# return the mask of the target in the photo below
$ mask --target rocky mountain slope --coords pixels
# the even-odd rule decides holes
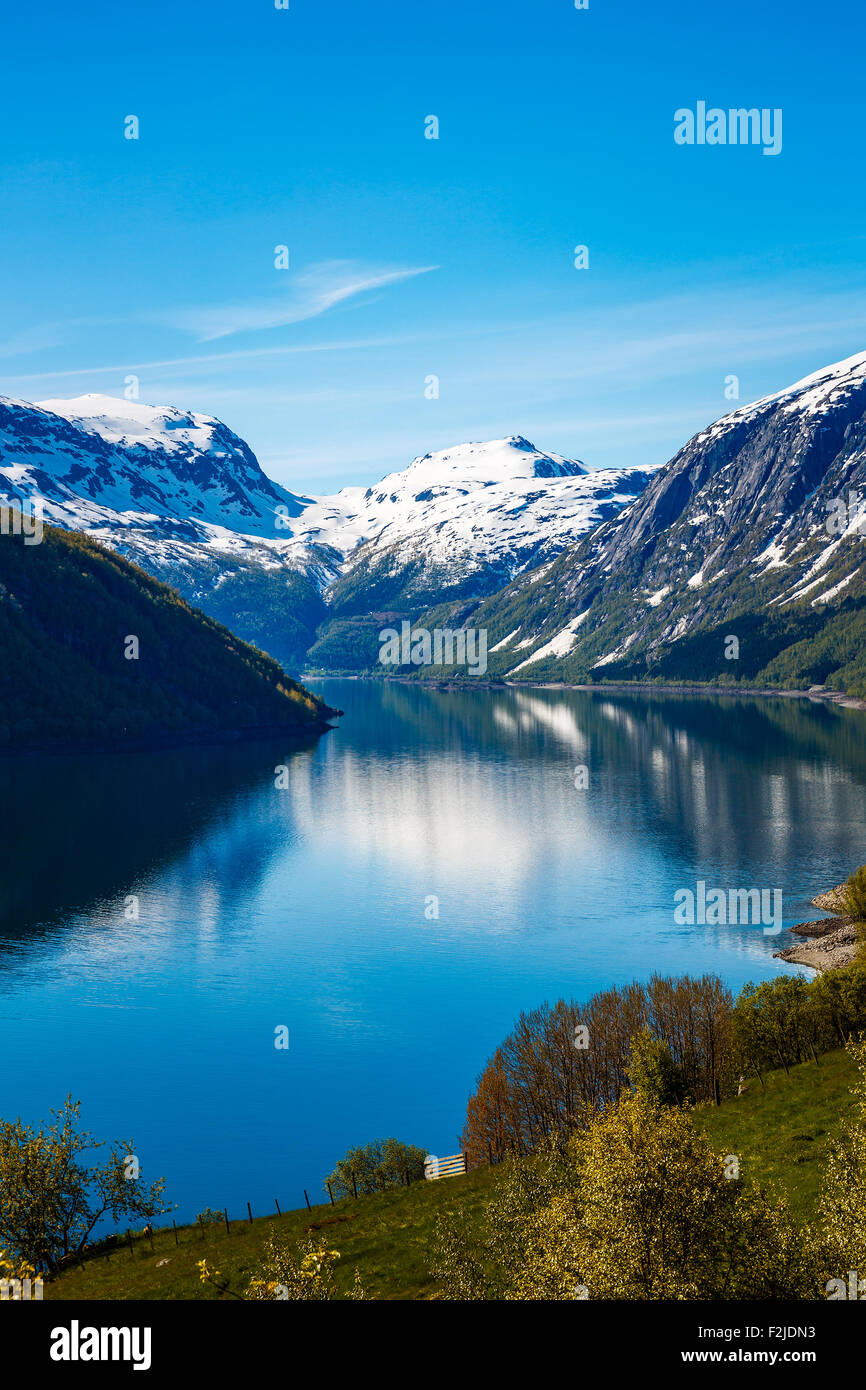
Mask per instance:
[[[861,613],[866,601],[863,531],[866,527],[866,352],[818,371],[787,389],[732,412],[692,438],[631,505],[553,561],[523,575],[463,619],[489,630],[492,673],[520,679],[590,680],[647,678],[829,685],[846,690],[866,681],[866,641]]]

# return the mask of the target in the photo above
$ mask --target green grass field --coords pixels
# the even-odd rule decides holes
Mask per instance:
[[[470,1225],[476,1222],[500,1170],[481,1168],[464,1177],[425,1182],[368,1197],[285,1213],[282,1217],[231,1221],[228,1235],[222,1225],[205,1228],[178,1227],[178,1245],[171,1227],[155,1231],[153,1241],[138,1237],[131,1253],[127,1245],[106,1256],[95,1256],[45,1287],[45,1298],[76,1300],[156,1299],[215,1299],[221,1296],[214,1287],[202,1284],[195,1264],[203,1258],[230,1280],[229,1289],[240,1294],[258,1265],[270,1226],[301,1239],[308,1233],[342,1254],[337,1270],[338,1292],[349,1293],[357,1266],[368,1297],[379,1299],[430,1299],[438,1295],[429,1273],[430,1247],[436,1215],[443,1207],[458,1204]],[[812,1063],[767,1075],[763,1090],[755,1078],[744,1095],[717,1108],[697,1110],[695,1118],[716,1148],[739,1157],[741,1175],[771,1186],[787,1196],[799,1221],[813,1216],[829,1135],[852,1108],[851,1088],[857,1073],[852,1059],[845,1052],[833,1052]]]
[[[830,1134],[853,1109],[852,1089],[858,1073],[852,1057],[843,1050],[822,1055],[818,1067],[812,1062],[793,1067],[789,1077],[783,1070],[765,1075],[763,1090],[756,1078],[749,1079],[749,1091],[717,1108],[709,1107],[696,1112],[695,1119],[715,1146],[739,1157],[741,1176],[775,1188],[787,1198],[797,1220],[807,1221],[814,1215]]]

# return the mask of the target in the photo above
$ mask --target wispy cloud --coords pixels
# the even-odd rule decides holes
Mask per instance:
[[[0,340],[0,357],[13,357],[56,347],[64,342],[66,335],[66,326],[60,323],[48,323],[27,328],[5,340]]]
[[[394,347],[417,339],[405,335],[398,337],[375,338],[245,349],[151,360],[131,360],[102,365],[25,374],[7,374],[7,380],[20,382],[96,376],[121,372],[181,368],[201,365],[228,364],[250,360],[319,353],[367,351]]]
[[[290,271],[280,273],[281,286],[274,296],[254,303],[184,308],[155,316],[161,323],[193,333],[201,341],[211,341],[242,332],[255,332],[284,326],[315,318],[332,308],[364,293],[377,290],[438,269],[434,266],[388,268],[367,266],[351,261],[340,260],[320,263],[297,275]]]

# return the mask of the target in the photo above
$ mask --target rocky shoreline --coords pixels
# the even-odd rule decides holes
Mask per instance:
[[[845,968],[855,960],[858,948],[858,934],[856,921],[845,913],[844,888],[844,883],[812,899],[813,905],[836,915],[800,924],[791,928],[792,935],[809,938],[807,943],[797,945],[775,952],[774,956],[790,963],[803,965],[822,973]]]

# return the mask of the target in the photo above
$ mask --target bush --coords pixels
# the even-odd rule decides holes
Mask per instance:
[[[250,1279],[244,1291],[239,1293],[231,1287],[231,1280],[203,1259],[197,1262],[201,1283],[212,1285],[223,1299],[226,1295],[241,1301],[330,1301],[338,1298],[334,1277],[335,1264],[340,1258],[340,1253],[317,1245],[310,1237],[297,1244],[271,1226],[266,1242],[263,1262]],[[366,1295],[361,1285],[359,1273],[356,1268],[353,1290],[346,1296],[350,1299],[364,1299]]]
[[[715,1152],[684,1110],[654,1106],[638,1093],[626,1093],[617,1104],[591,1116],[561,1151],[509,1164],[500,1192],[490,1204],[480,1238],[453,1218],[441,1222],[433,1273],[443,1282],[446,1297],[521,1300],[627,1299],[633,1300],[681,1299],[698,1300],[818,1298],[824,1270],[810,1233],[797,1233],[785,1203],[728,1172],[726,1155]]]
[[[340,1258],[340,1253],[317,1245],[311,1238],[299,1245],[294,1243],[271,1228],[265,1247],[265,1259],[258,1273],[250,1280],[245,1297],[250,1300],[331,1301],[337,1297],[334,1280],[334,1266]],[[356,1269],[354,1291],[348,1297],[365,1298]]]
[[[224,1216],[222,1211],[213,1210],[209,1207],[206,1207],[203,1212],[199,1213],[196,1218],[196,1222],[203,1226],[210,1224],[222,1223]]]
[[[404,1184],[407,1172],[410,1182],[424,1178],[424,1162],[427,1155],[425,1150],[413,1145],[407,1145],[393,1138],[374,1140],[366,1145],[348,1150],[325,1181],[325,1186],[329,1185],[335,1196],[353,1196],[356,1188],[359,1195],[366,1195]]]
[[[849,877],[845,885],[842,896],[846,912],[859,923],[866,922],[866,865],[860,865]]]

